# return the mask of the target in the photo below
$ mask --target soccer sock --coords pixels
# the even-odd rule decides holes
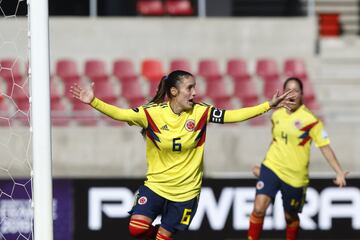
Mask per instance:
[[[149,230],[145,233],[146,240],[155,240],[156,238],[156,237],[160,224],[159,224],[155,226],[151,225],[150,226]]]
[[[254,214],[254,212],[253,212],[250,217],[250,224],[248,232],[248,240],[259,240],[262,231],[263,225],[264,217],[259,217]]]
[[[145,237],[149,239],[154,239],[155,235],[156,237],[157,228],[151,225],[151,223],[145,220],[139,219],[131,219],[129,225],[129,231],[131,236],[137,238],[141,238]]]
[[[156,239],[157,240],[173,240],[173,238],[169,237],[168,237],[164,235],[159,232],[157,232]]]
[[[286,240],[295,240],[297,239],[298,231],[299,233],[300,224],[299,220],[297,220],[289,224],[287,224],[286,229]]]

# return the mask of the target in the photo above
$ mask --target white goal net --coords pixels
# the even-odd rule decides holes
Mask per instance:
[[[33,239],[33,217],[31,205],[32,203],[32,186],[31,143],[30,118],[28,63],[28,36],[27,5],[26,1],[20,0],[0,0],[0,239],[9,240],[13,239],[22,240]]]

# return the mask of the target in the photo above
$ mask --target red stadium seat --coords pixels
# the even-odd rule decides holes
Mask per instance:
[[[166,0],[165,3],[165,7],[166,11],[169,15],[180,16],[189,16],[193,15],[193,9],[190,1],[188,0]]]
[[[219,66],[217,61],[212,59],[204,59],[199,61],[198,68],[198,75],[204,78],[206,85],[205,95],[213,99],[226,98],[230,97],[225,88],[225,83],[221,73],[219,69]]]
[[[238,97],[241,101],[245,101],[251,99],[258,99],[258,95],[256,91],[255,85],[252,79],[250,78],[238,78],[234,80],[234,96]]]
[[[79,84],[80,82],[80,75],[78,71],[76,62],[74,60],[68,59],[61,59],[63,60],[58,60],[56,64],[55,75],[59,77],[63,82],[64,86],[64,94],[66,97],[71,98],[72,96],[70,92],[70,87],[75,83]]]
[[[0,61],[0,77],[4,79],[6,83],[7,87],[6,88],[6,95],[10,95],[12,90],[14,82],[15,83],[21,85],[23,82],[23,76],[21,73],[19,64],[17,60],[18,59],[4,59]]]
[[[283,84],[278,75],[274,75],[270,76],[264,77],[263,91],[263,95],[268,99],[271,99],[276,92],[277,90],[281,93],[283,88]]]
[[[137,3],[137,11],[139,15],[148,16],[161,16],[165,14],[165,11],[163,3],[161,0],[138,0]]]
[[[247,68],[246,61],[242,59],[232,59],[227,62],[227,73],[232,79],[237,81],[240,80],[246,79],[250,79],[250,75]]]
[[[340,13],[319,13],[318,20],[319,18],[319,32],[320,36],[327,37],[336,37],[340,35],[341,33]]]
[[[198,75],[202,77],[206,80],[209,80],[218,79],[222,77],[222,75],[220,72],[219,68],[218,63],[216,60],[210,59],[204,59],[199,61],[198,70]]]
[[[122,95],[127,101],[130,107],[136,107],[145,103],[145,98],[142,92],[140,83],[138,78],[133,78],[135,79],[127,80],[122,82]]]
[[[73,113],[72,111],[73,117],[73,119],[77,121],[79,125],[84,126],[94,126],[97,124],[98,120],[95,114],[95,110],[90,106],[87,104],[82,103],[76,99],[73,99],[75,100],[70,103],[72,103],[72,107]]]
[[[26,83],[22,86],[16,85],[14,85],[11,95],[13,101],[14,101],[16,109],[15,110],[17,111],[14,117],[14,119],[18,120],[22,125],[28,126],[29,124],[30,105],[29,100],[29,96],[28,83]]]
[[[269,77],[272,78],[279,77],[279,75],[280,75],[277,67],[277,63],[272,59],[259,59],[256,64],[256,74],[259,76],[264,79]]]
[[[101,60],[97,60],[93,59],[91,60],[86,60],[84,69],[85,69],[84,73],[86,77],[88,77],[90,80],[95,82],[104,81],[108,80],[109,76],[107,73],[106,68],[106,63]]]
[[[191,73],[191,65],[189,61],[185,59],[173,59],[170,63],[170,72],[177,70],[181,70],[186,71],[190,73]]]
[[[306,68],[305,63],[302,59],[286,59],[284,63],[284,74],[288,77],[296,77],[302,79],[300,80],[305,80],[307,77],[308,76]]]
[[[60,98],[56,99],[52,99],[51,102],[51,121],[52,125],[57,126],[68,126],[71,120],[68,113],[65,108],[65,107]]]
[[[100,99],[110,104],[115,104],[117,99],[117,97],[114,92],[112,84],[108,81],[102,81],[95,84],[95,95]]]
[[[303,78],[302,80],[303,86],[303,97],[304,101],[311,101],[315,100],[316,96],[314,95],[316,95],[312,84],[311,81],[307,80],[303,80],[307,78]]]
[[[253,126],[260,126],[266,124],[266,118],[262,115],[263,116],[258,116],[249,120],[249,124]],[[252,98],[250,99],[246,99],[242,101],[243,107],[250,107],[258,105],[260,103],[258,98]]]
[[[231,96],[227,93],[224,80],[221,76],[220,78],[212,80],[208,80],[206,83],[206,88],[205,95],[211,98],[227,98]]]
[[[233,109],[233,104],[232,106],[231,98],[229,97],[225,97],[223,98],[218,98],[212,99],[213,103],[216,108],[223,109]]]
[[[58,60],[56,64],[55,75],[59,76],[63,81],[71,81],[78,80],[80,79],[80,75],[78,71],[76,62],[74,60],[68,59],[61,59],[63,60]]]
[[[57,100],[61,98],[62,96],[62,94],[60,92],[60,87],[58,83],[55,78],[51,77],[50,84],[50,92],[51,100]]]
[[[165,75],[161,61],[154,59],[147,59],[142,62],[141,69],[141,73],[146,80],[148,81],[150,86],[149,95],[152,96],[155,94],[159,83],[162,77]]]
[[[141,89],[141,85],[138,77],[134,70],[133,63],[129,60],[116,60],[113,65],[113,73],[116,78],[120,80],[121,83],[122,95],[126,100],[128,104],[131,108],[140,106],[145,103],[145,98],[143,94]]]
[[[0,127],[9,127],[10,125],[9,113],[9,109],[5,101],[5,98],[0,95]]]
[[[113,74],[117,79],[121,81],[130,79],[137,78],[137,74],[135,72],[133,64],[130,60],[120,59],[113,62]]]
[[[316,99],[316,98],[312,99],[304,99],[304,103],[306,107],[307,107],[316,114],[319,114],[320,109],[321,111],[321,107],[320,105]]]
[[[30,105],[29,102],[29,95],[28,84],[26,84],[23,86],[14,85],[14,87],[11,96],[13,100],[16,105],[17,109],[28,114]]]

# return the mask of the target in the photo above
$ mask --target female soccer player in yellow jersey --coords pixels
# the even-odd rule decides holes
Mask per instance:
[[[273,140],[261,166],[254,166],[253,171],[254,175],[259,177],[256,187],[256,194],[253,212],[250,217],[250,224],[248,235],[248,240],[258,240],[262,231],[262,227],[265,214],[268,207],[274,200],[276,193],[280,190],[282,194],[283,205],[285,213],[285,217],[287,225],[286,230],[286,240],[296,240],[299,228],[299,218],[298,213],[301,212],[305,199],[306,188],[309,182],[308,175],[308,170],[311,142],[314,141],[316,146],[319,147],[326,160],[336,173],[336,178],[333,182],[340,187],[346,186],[346,182],[345,178],[348,173],[343,171],[330,145],[330,141],[321,121],[310,112],[302,103],[303,87],[301,80],[297,78],[288,78],[284,84],[284,91],[292,90],[295,94],[293,100],[295,104],[289,109],[279,109],[272,114],[272,122],[273,126],[272,131]]]
[[[77,85],[72,86],[71,91],[74,97],[116,120],[124,121],[131,125],[136,125],[141,127],[145,130],[144,134],[146,141],[146,156],[148,165],[147,178],[143,185],[139,188],[135,204],[130,212],[131,216],[129,226],[130,235],[138,239],[171,240],[174,233],[187,229],[196,211],[203,175],[203,158],[207,124],[210,122],[215,123],[230,123],[243,121],[257,116],[273,108],[285,107],[290,109],[292,93],[289,91],[280,96],[277,92],[269,102],[265,102],[257,106],[234,110],[223,110],[204,104],[194,103],[196,81],[192,74],[177,70],[162,78],[156,94],[149,104],[132,109],[123,109],[107,104],[94,96],[93,83],[91,88],[82,88]],[[162,214],[161,225],[158,227],[152,226],[153,219]]]

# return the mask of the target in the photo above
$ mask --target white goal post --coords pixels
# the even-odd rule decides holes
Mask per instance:
[[[30,92],[31,114],[32,151],[33,167],[33,196],[34,218],[34,234],[33,239],[38,240],[53,240],[52,194],[51,142],[50,102],[50,80],[49,47],[48,0],[28,0],[29,31],[30,49],[30,62],[29,73],[31,85]]]

